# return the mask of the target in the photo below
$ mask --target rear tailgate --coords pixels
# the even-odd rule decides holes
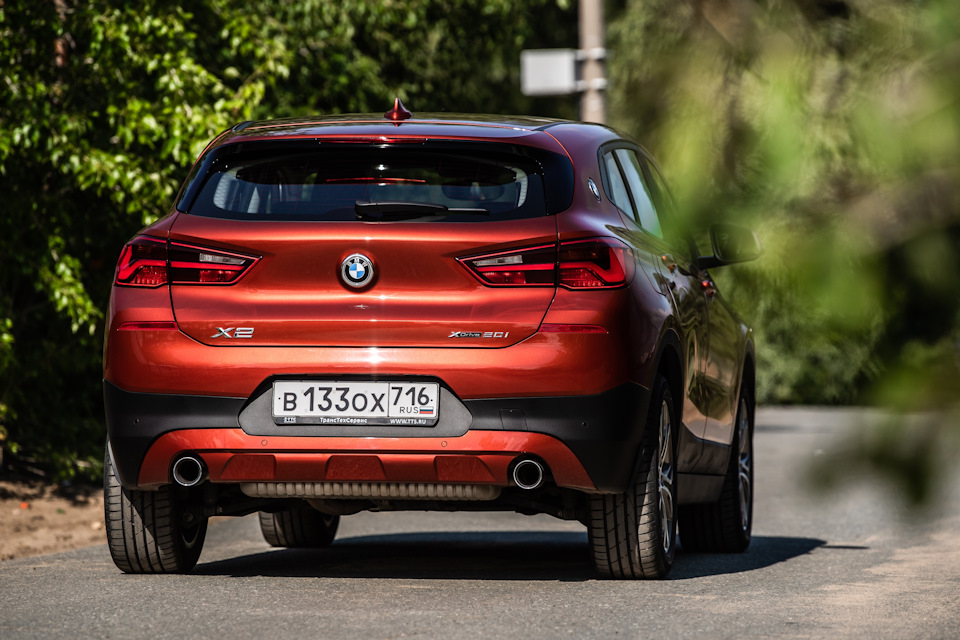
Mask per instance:
[[[182,331],[205,345],[230,346],[502,347],[518,342],[536,332],[555,293],[554,287],[485,287],[457,258],[519,247],[556,244],[557,233],[554,216],[489,223],[351,223],[240,221],[181,215],[171,230],[171,241],[257,256],[261,258],[239,282],[230,286],[175,284],[170,287],[176,319]],[[346,285],[341,274],[342,261],[356,252],[367,256],[376,272],[372,284],[359,290]]]

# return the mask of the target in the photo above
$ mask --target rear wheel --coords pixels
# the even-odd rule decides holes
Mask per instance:
[[[592,497],[588,532],[597,570],[605,577],[625,579],[663,579],[672,568],[676,543],[676,454],[675,409],[670,391],[665,379],[659,376],[654,386],[642,445],[640,469],[633,486],[623,494]]]
[[[705,552],[719,552],[734,553],[744,551],[750,543],[753,517],[753,426],[754,406],[749,392],[741,391],[737,412],[735,437],[719,501],[709,504],[685,505],[680,512],[680,538],[685,550]]]
[[[273,513],[259,512],[259,521],[262,535],[267,543],[274,547],[307,548],[325,547],[333,542],[339,523],[339,516],[325,514],[308,507],[299,507]]]
[[[156,491],[128,490],[121,485],[116,475],[108,451],[104,465],[104,505],[106,529],[109,549],[115,565],[126,573],[181,573],[189,571],[196,565],[202,549],[207,527],[207,519],[183,509],[183,502],[177,499],[175,487],[165,486]]]

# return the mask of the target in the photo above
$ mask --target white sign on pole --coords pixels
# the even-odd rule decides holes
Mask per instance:
[[[538,50],[522,50],[521,55],[521,88],[524,95],[534,96],[541,95],[559,95],[575,93],[579,90],[577,79],[577,64],[578,52],[574,49],[542,49]]]

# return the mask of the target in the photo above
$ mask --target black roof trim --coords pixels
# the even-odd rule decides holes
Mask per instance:
[[[244,130],[245,128],[254,123],[254,121],[245,121],[234,125],[231,129],[232,131],[237,132]]]

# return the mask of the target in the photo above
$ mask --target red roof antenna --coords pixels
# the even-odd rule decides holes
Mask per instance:
[[[413,114],[405,108],[399,97],[396,97],[393,108],[384,113],[384,118],[397,122],[411,118]]]

